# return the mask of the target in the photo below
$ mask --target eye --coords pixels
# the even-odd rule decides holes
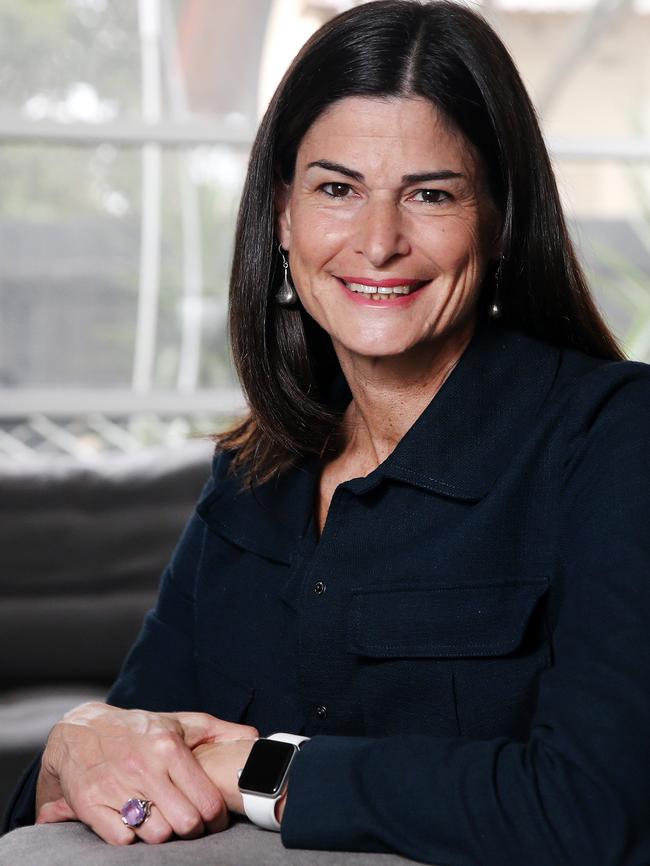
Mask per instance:
[[[351,186],[348,184],[337,182],[329,182],[322,185],[318,188],[327,195],[334,198],[344,198],[351,192]]]
[[[451,195],[446,191],[438,189],[420,189],[415,192],[413,196],[414,200],[430,204],[438,204],[451,199]]]

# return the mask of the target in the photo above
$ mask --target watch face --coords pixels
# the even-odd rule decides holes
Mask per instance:
[[[259,739],[254,744],[239,780],[239,787],[241,791],[270,796],[278,794],[282,787],[288,768],[297,749],[293,744],[275,740]]]

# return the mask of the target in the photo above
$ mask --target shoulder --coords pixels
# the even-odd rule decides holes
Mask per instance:
[[[243,473],[234,467],[234,452],[221,449],[217,446],[213,455],[210,476],[202,494],[198,507],[199,513],[209,510],[215,502],[224,498],[229,499],[238,498],[250,493],[250,488],[245,482]]]
[[[598,490],[618,491],[621,497],[639,486],[650,486],[650,364],[630,361],[611,361],[595,358],[574,349],[559,347],[556,374],[538,421],[545,446],[545,460],[558,467],[567,501],[573,501],[571,491],[583,497],[597,495]]]
[[[577,430],[590,428],[601,418],[623,419],[634,418],[650,424],[650,364],[637,361],[614,361],[592,356],[575,348],[557,345],[516,329],[500,328],[496,333],[501,348],[509,357],[509,365],[527,368],[513,375],[516,386],[512,391],[513,399],[517,399],[520,390],[536,384],[543,396],[539,405],[553,415],[561,414],[562,426]],[[500,364],[492,346],[488,346],[488,351],[482,361]]]
[[[219,450],[214,454],[212,476],[197,507],[198,514],[207,528],[241,547],[283,562],[289,559],[297,538],[302,536],[313,510],[314,488],[317,471],[313,461],[304,461],[292,468],[252,487],[246,479],[246,467],[234,467],[234,453]]]
[[[650,435],[650,365],[633,361],[608,361],[592,357],[573,349],[562,349],[556,379],[553,390],[553,398],[560,404],[565,415],[568,432],[576,436],[599,432],[609,428],[628,439],[641,429]]]
[[[501,423],[500,434],[514,451],[516,425],[512,420],[516,416],[522,418],[520,442],[536,443],[546,451],[548,460],[552,449],[565,464],[587,445],[592,445],[606,455],[609,449],[643,445],[648,453],[647,443],[650,437],[650,365],[634,361],[615,361],[594,357],[576,349],[551,343],[518,330],[501,327],[494,331],[491,338],[482,342],[482,354],[473,365],[475,374],[480,377],[482,393],[490,395],[484,382],[495,375],[499,378],[498,401],[493,408],[494,414],[509,421]]]

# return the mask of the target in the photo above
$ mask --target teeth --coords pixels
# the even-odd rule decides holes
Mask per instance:
[[[382,296],[388,297],[394,295],[407,295],[413,290],[412,286],[379,287],[345,282],[346,287],[354,292],[368,294],[374,299],[378,299]]]

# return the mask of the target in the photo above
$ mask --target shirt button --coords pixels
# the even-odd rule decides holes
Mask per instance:
[[[322,595],[326,589],[326,585],[323,581],[319,581],[315,583],[313,589],[314,593],[318,595]]]
[[[327,717],[327,709],[324,705],[320,705],[316,707],[316,714],[319,720],[324,721]]]

